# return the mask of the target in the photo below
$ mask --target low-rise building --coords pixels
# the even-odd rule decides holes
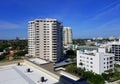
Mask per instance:
[[[82,68],[86,71],[90,71],[94,72],[98,74],[101,74],[108,70],[112,69],[113,71],[114,69],[114,54],[107,53],[105,52],[105,48],[99,48],[98,50],[94,50],[90,51],[86,50],[82,51],[78,50],[77,53],[77,67],[81,67]]]

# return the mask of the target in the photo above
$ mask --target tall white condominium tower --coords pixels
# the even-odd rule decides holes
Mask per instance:
[[[64,27],[63,32],[63,38],[64,42],[63,40],[64,45],[71,44],[72,44],[72,29],[69,27]]]
[[[42,59],[47,60],[52,62],[56,62],[61,60],[63,56],[63,45],[62,41],[63,43],[62,37],[63,33],[62,35],[63,28],[62,23],[58,21],[55,19],[45,18],[47,19],[36,19],[33,21],[29,21],[28,37],[28,52],[29,56],[33,56],[38,57]]]

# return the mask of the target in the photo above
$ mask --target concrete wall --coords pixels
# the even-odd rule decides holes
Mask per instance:
[[[41,66],[43,65],[37,65],[27,60],[24,60],[24,64],[25,63],[35,68],[36,68],[41,71],[49,75],[58,80],[64,84],[76,84],[75,80],[74,80],[63,75],[59,75],[61,74],[54,72],[56,71],[51,71],[50,69],[50,71],[45,69],[45,68]],[[69,74],[68,73],[68,75],[69,75]]]
[[[19,62],[24,62],[24,60],[15,60],[17,61],[12,61],[4,62],[0,62],[0,66],[8,65],[13,64],[17,64]]]
[[[19,61],[20,63],[23,62],[41,71],[49,75],[58,80],[64,84],[76,84],[75,80],[69,78],[65,76],[61,75],[58,73],[54,71],[50,70],[50,71],[45,69],[44,67],[46,66],[42,67],[44,65],[38,65],[31,62],[25,59],[26,60],[19,60],[6,62],[1,62],[0,65],[1,66],[13,64],[17,64]],[[68,75],[72,76],[73,75],[67,74]],[[48,63],[48,65],[49,65],[49,64]]]
[[[24,62],[29,65],[34,67],[47,74],[53,77],[58,80],[60,79],[60,75],[53,72],[47,70],[39,66],[34,64],[31,62],[27,60],[24,61]]]
[[[65,84],[75,84],[77,83],[73,80],[65,76],[61,76],[60,79],[60,81],[64,83]]]
[[[74,80],[79,80],[81,78],[79,77],[78,77],[65,71],[63,70],[59,70],[58,73],[60,73],[60,74],[65,76]]]

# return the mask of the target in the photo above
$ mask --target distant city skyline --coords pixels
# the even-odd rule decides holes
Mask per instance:
[[[73,34],[73,38],[86,38],[101,37],[105,37],[105,38],[110,36],[119,37],[120,35],[120,0],[1,0],[0,5],[0,12],[1,10],[0,17],[0,39],[14,39],[17,37],[23,38],[27,38],[28,36],[28,22],[29,20],[33,20],[37,18],[54,18],[58,20],[63,22],[63,26],[69,26],[72,28]]]

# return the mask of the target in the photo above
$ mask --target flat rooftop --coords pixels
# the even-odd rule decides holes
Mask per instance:
[[[62,84],[64,83],[58,82],[60,81],[47,74],[33,67],[28,65],[25,63],[24,63],[19,66],[16,65],[18,64],[14,64],[5,66],[0,66],[0,84]],[[45,79],[46,80],[42,83],[41,82],[41,77],[44,77]],[[27,72],[27,69],[30,68],[30,72]]]
[[[66,65],[74,63],[70,60],[68,59],[67,59],[63,61],[58,63],[55,63],[55,67],[63,66]]]
[[[39,64],[37,65],[43,64],[50,63],[46,61],[39,58],[32,58],[28,60],[32,61],[34,63]]]

